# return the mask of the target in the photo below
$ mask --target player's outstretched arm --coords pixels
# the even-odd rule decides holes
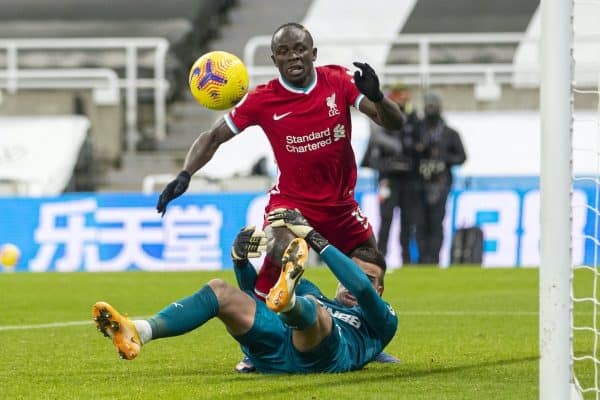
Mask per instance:
[[[158,200],[156,208],[158,213],[165,214],[169,202],[183,194],[187,190],[192,175],[207,163],[213,156],[220,145],[232,138],[234,134],[227,125],[223,117],[220,117],[208,131],[201,133],[191,146],[185,158],[183,169],[174,180],[169,183],[162,192]]]
[[[398,322],[394,312],[382,299],[375,289],[362,269],[351,259],[335,247],[329,244],[320,254],[321,259],[325,262],[336,277],[355,297],[359,305],[364,312],[363,315],[368,324],[376,332],[387,338],[391,338],[396,331]]]
[[[370,325],[382,332],[389,332],[387,324],[395,324],[394,318],[390,318],[390,312],[364,272],[355,262],[332,245],[309,224],[299,211],[288,209],[277,209],[268,214],[268,220],[272,226],[285,226],[298,237],[304,238],[311,247],[320,254],[322,259],[340,282],[345,287],[356,297],[358,303],[365,312],[365,316]]]
[[[253,290],[255,285],[257,275],[256,271],[248,259],[251,258],[258,258],[266,250],[267,244],[266,234],[260,230],[256,230],[254,225],[243,227],[234,240],[231,250],[231,257],[234,265],[234,269],[239,288],[243,290]]]
[[[360,102],[359,109],[373,120],[377,124],[391,130],[401,129],[405,121],[405,117],[397,104],[386,97],[381,90],[378,76],[372,67],[366,63],[354,62],[353,64],[361,71],[355,71],[354,76],[355,83],[360,92],[367,98]]]
[[[379,297],[368,278],[361,268],[347,256],[341,252],[324,237],[314,229],[298,210],[286,209],[280,208],[272,211],[268,214],[267,218],[273,227],[286,227],[296,236],[304,239],[310,245],[312,249],[318,252],[339,281],[355,296],[360,304],[360,298],[362,293],[372,291],[375,296]],[[331,253],[335,254],[325,259],[323,256]],[[340,267],[343,263],[344,267]]]

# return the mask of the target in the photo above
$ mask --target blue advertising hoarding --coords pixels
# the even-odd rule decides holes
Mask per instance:
[[[229,257],[231,243],[242,226],[250,223],[261,227],[267,198],[264,193],[219,193],[215,194],[186,194],[173,201],[163,219],[155,210],[157,195],[129,194],[71,194],[46,198],[28,198],[0,197],[2,213],[0,228],[0,243],[13,243],[21,250],[21,257],[15,271],[52,271],[195,270],[200,269],[209,270],[231,268]],[[484,265],[498,267],[535,266],[539,265],[539,193],[536,180],[507,181],[493,180],[487,182],[480,180],[469,183],[469,189],[458,185],[449,197],[445,227],[445,240],[441,256],[441,265],[448,265],[451,233],[459,226],[479,225],[485,234]],[[577,264],[596,264],[595,227],[597,218],[594,186],[578,185],[573,194],[573,261]],[[358,193],[357,198],[376,232],[379,226],[378,199],[374,190]],[[388,262],[392,265],[400,265],[396,220],[393,225],[388,248]]]
[[[0,243],[10,242],[18,246],[21,251],[21,259],[15,270],[44,271],[117,271],[133,269],[156,270],[219,269],[229,266],[229,247],[234,237],[246,220],[246,215],[253,199],[263,197],[257,194],[225,194],[189,195],[183,196],[171,205],[163,219],[155,210],[156,197],[138,194],[72,194],[49,198],[0,198],[0,205],[4,211],[3,222],[0,228]]]

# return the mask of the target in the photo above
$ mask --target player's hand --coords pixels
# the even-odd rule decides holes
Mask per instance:
[[[272,227],[286,227],[296,236],[304,239],[314,229],[302,215],[298,210],[280,208],[274,210],[269,213],[267,219]]]
[[[247,226],[241,229],[234,241],[231,250],[231,257],[235,263],[235,261],[247,260],[249,258],[255,258],[260,257],[262,253],[266,250],[267,244],[266,234],[260,230],[256,230],[254,225],[251,226]]]
[[[311,226],[298,210],[286,209],[281,208],[273,210],[269,213],[267,218],[273,227],[286,227],[297,237],[305,239],[308,244],[316,251],[320,254],[324,248],[328,246],[329,242]]]
[[[172,200],[178,197],[186,191],[188,187],[191,178],[190,174],[186,171],[181,171],[174,180],[169,183],[162,192],[158,200],[156,208],[157,212],[162,214],[164,217],[168,203]]]
[[[379,78],[373,68],[368,63],[353,62],[353,65],[360,69],[362,71],[354,71],[354,80],[356,85],[360,92],[366,96],[370,100],[375,103],[377,103],[383,100],[384,96],[380,88]]]

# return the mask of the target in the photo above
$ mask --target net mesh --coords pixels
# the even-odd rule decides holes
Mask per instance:
[[[574,250],[583,247],[585,251],[582,258],[573,251],[574,258],[572,295],[573,319],[572,354],[574,381],[581,393],[589,395],[583,398],[591,398],[600,399],[599,379],[600,361],[598,357],[599,331],[598,311],[600,303],[598,296],[599,272],[597,268],[600,244],[599,238],[600,224],[600,206],[599,202],[600,184],[598,172],[600,168],[600,118],[582,118],[580,113],[576,111],[574,115],[573,130],[573,160],[575,164],[578,157],[593,157],[596,161],[596,172],[584,174],[573,174],[573,185],[574,191],[572,216],[575,223],[577,215],[582,215],[587,223],[583,226],[573,225],[572,245]],[[589,140],[586,148],[576,146],[577,136],[583,130],[582,125],[593,125],[596,135],[596,139],[593,143]],[[573,91],[578,96],[595,96],[596,100],[600,105],[600,90],[582,90],[575,87]],[[577,261],[584,261],[580,265]]]
[[[575,398],[592,399],[600,399],[600,360],[598,352],[600,337],[599,311],[600,301],[598,296],[600,278],[598,272],[600,241],[600,87],[600,31],[598,20],[590,24],[588,19],[600,16],[600,0],[574,0],[573,39],[572,49],[574,64],[574,80],[572,84],[572,100],[573,110],[572,133],[573,191],[571,216],[573,222],[571,246],[573,257],[572,280],[572,318],[571,355],[573,384],[576,389]]]

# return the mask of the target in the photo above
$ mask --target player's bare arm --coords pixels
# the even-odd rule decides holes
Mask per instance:
[[[168,203],[183,194],[187,190],[192,175],[207,163],[213,156],[220,145],[232,138],[234,134],[227,125],[223,117],[220,117],[208,131],[201,133],[189,149],[185,159],[183,169],[174,180],[169,183],[162,192],[158,200],[156,208],[158,213],[165,214]]]
[[[191,146],[186,156],[184,163],[183,170],[192,175],[204,166],[209,161],[210,161],[221,144],[229,140],[234,137],[234,134],[227,125],[223,117],[220,117],[209,130],[201,133]]]
[[[375,103],[366,98],[361,101],[359,105],[359,110],[368,116],[375,123],[389,130],[397,130],[401,129],[405,121],[405,117],[397,104],[385,96],[380,102]]]
[[[360,71],[354,72],[354,80],[356,85],[359,90],[365,97],[359,105],[360,111],[364,113],[377,124],[387,129],[394,130],[401,129],[404,122],[404,116],[398,105],[386,97],[381,90],[378,76],[372,67],[366,63],[355,62],[353,63]]]

